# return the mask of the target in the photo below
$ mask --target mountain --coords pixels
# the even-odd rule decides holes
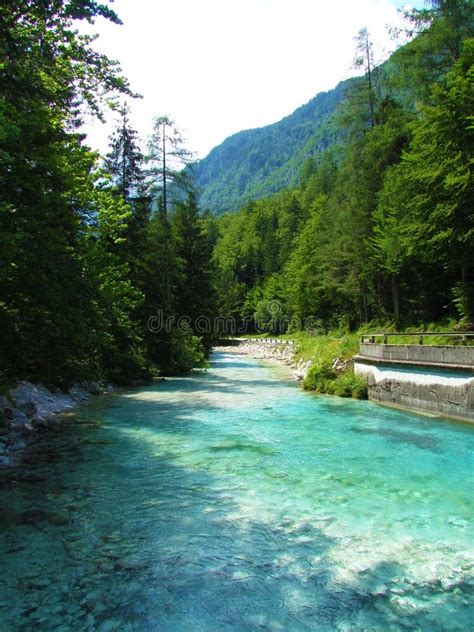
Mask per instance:
[[[332,90],[320,93],[290,115],[276,123],[263,127],[239,132],[231,136],[213,150],[203,159],[197,162],[193,167],[200,196],[200,206],[204,209],[209,209],[216,214],[237,210],[249,200],[263,197],[297,183],[302,165],[307,158],[320,152],[334,144],[341,132],[331,122],[337,106],[342,100],[347,90],[357,79],[350,79],[341,82]]]

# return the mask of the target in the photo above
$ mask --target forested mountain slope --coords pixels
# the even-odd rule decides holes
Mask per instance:
[[[346,92],[358,79],[351,79],[339,83],[334,89],[319,94],[288,116],[276,123],[260,128],[242,131],[229,137],[195,165],[196,182],[200,193],[200,204],[202,208],[208,208],[217,214],[231,210],[236,210],[249,200],[267,196],[297,182],[302,165],[307,158],[330,147],[340,135],[341,131],[333,124],[333,116],[337,106],[342,100]]]
[[[467,329],[474,328],[474,180],[472,171],[474,140],[474,4],[461,0],[450,0],[410,14],[410,23],[418,36],[397,51],[381,69],[372,65],[367,31],[362,29],[360,41],[366,52],[366,74],[355,82],[333,116],[326,119],[319,132],[333,124],[333,135],[341,134],[336,145],[302,161],[297,183],[265,197],[258,197],[213,220],[217,237],[214,252],[220,313],[256,331],[268,332],[350,330],[369,322],[400,327],[451,318]]]

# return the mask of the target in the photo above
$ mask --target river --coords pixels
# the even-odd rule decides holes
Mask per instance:
[[[99,398],[84,406],[61,428],[34,446],[29,463],[0,477],[0,632],[23,630],[84,631],[217,632],[248,630],[291,631],[471,630],[474,598],[473,510],[472,503],[474,428],[460,424],[386,409],[373,404],[303,393],[281,369],[220,352],[207,373],[172,379],[118,395]]]

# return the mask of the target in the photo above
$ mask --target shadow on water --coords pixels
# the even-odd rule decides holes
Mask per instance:
[[[204,426],[195,413],[209,408],[209,402],[166,401],[161,403],[138,398],[146,390],[114,398],[114,408],[102,404],[83,411],[82,415],[33,448],[31,464],[3,477],[10,485],[0,487],[0,506],[11,506],[6,513],[4,533],[0,533],[0,553],[4,567],[0,578],[0,630],[107,630],[165,631],[439,629],[444,616],[454,616],[452,603],[441,585],[414,585],[405,580],[405,569],[389,560],[360,572],[352,582],[340,579],[331,554],[338,543],[305,517],[273,520],[260,516],[258,511],[243,511],[233,486],[239,483],[224,476],[219,480],[208,469],[180,463],[173,445],[164,448],[156,441],[147,441],[147,430],[171,435],[178,427],[180,432],[199,432]],[[214,379],[184,382],[177,379],[164,384],[168,394],[218,388]],[[255,451],[255,444],[224,441],[218,436],[210,443],[210,458],[219,458],[219,451]],[[425,604],[415,618],[404,598]],[[463,601],[456,603],[456,615],[462,623],[467,615]],[[33,477],[29,483],[20,479],[29,474]]]
[[[394,443],[407,444],[415,446],[425,450],[429,450],[435,453],[439,453],[442,452],[439,440],[434,437],[407,431],[398,430],[387,428],[368,428],[353,426],[349,430],[360,434],[380,436]]]

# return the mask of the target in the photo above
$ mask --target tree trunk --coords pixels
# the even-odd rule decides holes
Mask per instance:
[[[398,275],[392,273],[391,282],[392,297],[393,303],[393,307],[395,323],[398,326],[400,319],[399,291]]]
[[[169,227],[167,211],[167,188],[166,157],[166,126],[163,122],[162,151],[162,170],[163,186],[162,190],[164,239],[165,283],[165,307],[167,312],[169,312],[171,308],[171,298],[170,275],[169,246]]]

